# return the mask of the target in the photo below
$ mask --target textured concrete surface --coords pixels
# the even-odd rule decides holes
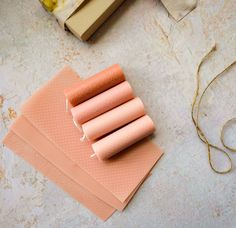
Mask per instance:
[[[43,10],[38,2],[29,0],[15,1],[0,0],[0,78],[0,108],[1,114],[0,131],[0,140],[4,137],[19,110],[20,105],[39,87],[47,81],[65,64],[69,64],[84,78],[114,63],[121,64],[129,80],[143,100],[158,129],[154,139],[165,151],[165,155],[154,169],[152,175],[141,188],[123,213],[116,213],[107,222],[103,223],[82,206],[76,202],[50,181],[21,159],[1,145],[0,150],[0,228],[18,227],[140,227],[236,227],[236,170],[225,176],[214,174],[208,165],[206,148],[198,139],[192,123],[190,113],[192,97],[194,92],[196,66],[205,52],[216,42],[218,49],[203,67],[201,74],[203,85],[236,59],[236,4],[234,0],[209,0],[199,1],[198,8],[177,24],[157,0],[138,1],[127,0],[117,12],[96,33],[87,43],[82,43],[70,34],[62,31],[55,20]],[[236,115],[235,97],[236,68],[234,67],[210,88],[203,103],[200,122],[211,141],[220,144],[219,138],[220,128],[227,119]],[[224,167],[226,160],[219,153],[215,153],[214,158],[219,166]],[[228,136],[231,143],[235,143],[236,129],[234,128]],[[236,156],[230,153],[235,165]]]

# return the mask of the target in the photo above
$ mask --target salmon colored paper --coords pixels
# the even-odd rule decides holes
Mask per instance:
[[[155,129],[153,122],[149,116],[145,115],[114,132],[110,134],[96,142],[92,144],[92,147],[95,154],[98,158],[100,160],[105,160],[111,157],[132,145],[137,142],[153,133]]]
[[[124,81],[116,86],[103,92],[84,102],[78,105],[71,109],[71,111],[73,118],[76,123],[80,125],[100,115],[101,114],[106,112],[120,105],[133,98],[134,98],[134,95],[132,89],[130,85],[127,81]]]
[[[105,203],[101,200],[96,197],[88,191],[79,185],[54,166],[29,145],[14,133],[11,130],[5,138],[4,143],[8,148],[12,150],[18,155],[28,162],[43,174],[60,187],[66,192],[81,203],[92,211],[96,215],[103,220],[107,219],[114,213],[115,209]]]
[[[59,148],[46,138],[22,115],[17,119],[17,121],[11,126],[11,130],[33,148],[42,156],[49,161],[52,165],[56,166],[59,170],[69,177],[78,184],[79,184],[100,199],[114,208],[120,211],[123,210],[128,202],[128,199],[123,203],[121,202],[112,194],[99,183],[97,182],[76,164],[67,157]]]
[[[64,89],[64,93],[69,103],[73,106],[75,106],[91,98],[96,95],[109,89],[124,81],[125,81],[125,77],[119,65],[117,64],[116,64],[98,73],[91,77],[68,88]]]
[[[144,105],[143,104],[140,98],[135,98],[131,100],[105,113],[87,122],[82,125],[82,129],[87,139],[92,140],[93,140],[97,139],[106,134],[111,132],[140,117],[144,115],[145,115]]]
[[[80,142],[79,139],[82,135],[72,123],[70,114],[65,113],[64,102],[65,99],[63,93],[65,87],[69,86],[77,81],[77,85],[79,86],[79,80],[77,74],[67,67],[57,74],[54,79],[36,93],[34,95],[23,107],[22,112],[25,117],[32,123],[35,128],[39,130],[41,134],[57,147],[61,153],[72,161],[93,179],[113,195],[116,199],[122,203],[126,201],[141,182],[150,171],[162,154],[159,148],[149,141],[144,144],[138,144],[128,149],[129,152],[122,153],[114,159],[110,159],[106,162],[98,162],[97,159],[91,159],[89,156],[94,153],[89,142]],[[63,167],[65,163],[61,162],[61,166]],[[58,155],[53,158],[57,159]],[[78,172],[75,173],[79,176]]]

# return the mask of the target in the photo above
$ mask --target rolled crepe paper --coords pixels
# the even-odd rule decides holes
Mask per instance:
[[[109,158],[130,146],[137,142],[153,133],[155,130],[154,124],[150,117],[146,115],[145,115],[114,132],[96,142],[92,144],[92,146],[94,153],[91,157],[95,156],[96,155],[99,160],[105,160]]]
[[[82,83],[80,82],[69,88],[66,88],[64,91],[65,96],[69,103],[73,106],[75,106],[109,89],[124,81],[125,81],[125,77],[119,65],[117,64],[116,64],[104,70],[85,80]]]
[[[124,81],[116,86],[82,103],[72,108],[71,111],[73,118],[76,123],[77,124],[81,125],[86,122],[100,115],[101,114],[106,112],[130,100],[135,97],[134,96],[133,91],[130,85],[127,81]]]
[[[105,113],[87,122],[82,125],[82,129],[86,138],[90,140],[94,140],[99,138],[104,135],[113,131],[123,126],[128,123],[132,122],[133,120],[137,119],[142,116],[145,115],[145,111],[144,106],[140,98],[135,98],[131,100]]]

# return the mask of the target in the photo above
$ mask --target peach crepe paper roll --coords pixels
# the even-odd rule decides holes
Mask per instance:
[[[64,93],[68,102],[73,106],[75,106],[97,95],[102,92],[103,92],[124,81],[125,81],[125,77],[122,71],[122,70],[118,64],[116,64],[104,70],[85,80],[76,84],[71,87],[64,89]]]
[[[86,138],[90,140],[94,140],[99,138],[104,135],[111,132],[140,117],[144,115],[145,115],[145,111],[144,106],[140,98],[137,97],[101,115],[87,122],[82,125],[82,129]]]
[[[81,125],[86,122],[98,116],[103,113],[112,109],[132,99],[134,96],[132,89],[130,85],[127,81],[125,81],[102,93],[86,101],[71,109],[71,111],[73,118],[76,123]]]
[[[145,115],[145,116],[141,117],[138,119],[118,130],[107,136],[96,142],[92,144],[92,146],[94,153],[98,158],[100,160],[105,160],[120,152],[130,146],[151,134],[155,131],[154,123],[153,122],[149,116]]]

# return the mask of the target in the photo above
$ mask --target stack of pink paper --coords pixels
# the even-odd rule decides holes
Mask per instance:
[[[99,217],[104,220],[110,217],[115,210],[122,211],[128,203],[141,184],[149,174],[151,169],[162,155],[161,150],[148,139],[143,140],[128,148],[105,162],[99,162],[97,159],[89,157],[93,152],[90,141],[80,141],[82,134],[73,123],[70,113],[65,113],[65,104],[64,89],[73,85],[83,83],[72,69],[65,67],[49,82],[35,93],[22,107],[22,113],[11,127],[9,132],[3,142],[7,146],[67,192],[73,197],[87,207]]]

